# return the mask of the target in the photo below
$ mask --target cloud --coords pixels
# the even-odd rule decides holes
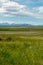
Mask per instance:
[[[36,11],[35,13],[37,14],[37,18],[43,18],[43,6],[38,7],[32,9]]]
[[[5,2],[9,0],[7,0],[0,0],[0,2]]]
[[[21,22],[17,21],[19,22],[15,21],[0,21],[0,24],[10,24],[8,25],[15,24],[25,24],[36,25],[42,25],[43,23],[43,22],[38,22],[32,21],[22,22],[24,21]]]
[[[43,18],[43,6],[41,7],[31,9],[31,11],[29,9],[28,11],[28,7],[26,5],[22,5],[16,2],[8,0],[0,0],[0,3],[3,3],[1,4],[0,5],[0,12],[3,13],[4,16],[13,16],[18,15],[22,16],[20,15],[25,16],[31,16],[37,18]],[[32,11],[37,11],[35,13],[33,12]]]
[[[43,13],[43,6],[42,6],[38,8],[39,12],[39,13]]]
[[[14,24],[16,22],[12,21],[0,21],[0,24],[6,23],[10,24]]]
[[[37,23],[32,21],[25,22],[21,22],[11,21],[0,21],[0,24],[6,24],[4,23],[11,24],[26,24],[37,25]]]
[[[0,8],[0,12],[5,12],[4,8]]]
[[[39,13],[43,13],[43,6],[41,6],[39,7],[33,8],[33,10],[35,10]]]
[[[19,14],[20,11],[23,10],[23,12],[26,6],[24,5],[18,4],[20,3],[8,1],[6,3],[6,0],[3,1],[0,1],[2,4],[0,8],[0,12],[3,11],[7,11],[3,14],[5,14],[5,13],[10,15],[11,14],[12,15]]]

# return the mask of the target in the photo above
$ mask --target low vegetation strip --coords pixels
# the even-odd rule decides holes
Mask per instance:
[[[30,35],[16,34],[0,34],[0,65],[43,65],[43,35],[42,34],[38,35]]]
[[[43,33],[43,27],[39,26],[41,27],[37,27],[33,26],[34,27],[0,27],[0,31],[42,31]]]
[[[41,32],[35,31],[37,32],[33,31],[26,31],[28,32],[24,31],[0,31],[0,34],[22,34],[26,35],[24,34],[29,35],[31,34],[36,35],[43,34],[42,30]]]

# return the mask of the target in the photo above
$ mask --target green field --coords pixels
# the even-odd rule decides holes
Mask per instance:
[[[43,65],[43,34],[40,33],[40,34],[28,34],[28,35],[25,35],[25,34],[0,34],[0,65]],[[40,31],[42,30],[43,31],[43,28],[40,29],[40,28],[38,29]],[[21,31],[23,31],[23,29]],[[25,32],[26,30],[24,30]],[[33,31],[32,29],[31,31]],[[16,31],[18,31],[16,30]],[[35,28],[34,28],[35,29]],[[36,29],[37,29],[37,28]],[[1,31],[1,30],[0,30]],[[34,30],[35,31],[35,30]]]
[[[0,31],[43,31],[43,26],[41,26],[39,27],[40,26],[35,27],[37,26],[25,27],[9,27],[5,26],[7,27],[0,27]]]

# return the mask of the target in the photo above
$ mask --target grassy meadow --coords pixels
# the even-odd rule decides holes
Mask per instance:
[[[5,26],[7,27],[0,27],[0,31],[42,31],[43,33],[43,26],[39,26],[35,27],[37,26],[33,26],[27,27],[29,26],[25,27],[20,26],[22,27],[17,26],[16,28],[16,26],[14,27],[8,26],[10,27]]]
[[[40,33],[40,34],[28,34],[28,35],[25,35],[25,34],[2,34],[0,33],[0,65],[43,65],[43,34]],[[43,28],[39,28],[39,29],[38,28],[34,28],[34,30],[31,30],[31,31],[35,31],[35,29],[38,31],[39,30],[39,31],[43,31]],[[23,31],[23,29],[21,29],[19,31],[21,30],[21,31]],[[24,30],[25,32],[27,29]],[[2,30],[2,33],[4,30]],[[15,29],[15,30],[18,31]],[[38,30],[37,29],[38,29]],[[1,31],[1,30],[0,31]],[[8,31],[8,30],[7,30]],[[11,31],[12,31],[12,30]],[[28,30],[29,31],[29,30]]]

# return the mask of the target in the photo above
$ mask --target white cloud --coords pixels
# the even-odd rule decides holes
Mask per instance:
[[[11,24],[15,24],[15,22],[13,21],[0,21],[0,24],[6,23]]]
[[[3,12],[4,16],[11,16],[18,15],[22,15],[23,17],[23,15],[27,16],[31,16],[37,18],[43,18],[43,5],[42,7],[34,8],[33,9],[33,10],[38,12],[35,13],[29,10],[26,9],[28,8],[24,5],[19,4],[19,3],[8,0],[0,0],[0,3],[3,3],[1,4],[0,5],[0,12]]]
[[[35,11],[35,16],[38,18],[43,18],[43,6],[38,7],[32,9]]]
[[[39,12],[39,13],[43,13],[43,6],[38,8]]]
[[[17,21],[19,22],[15,21],[0,21],[0,24],[10,24],[8,25],[15,24],[25,24],[36,25],[42,25],[43,23],[43,22],[39,22],[39,23],[32,21],[22,22],[24,21],[21,22]]]
[[[39,6],[41,7],[33,8],[33,10],[35,10],[39,13],[43,13],[43,6]]]
[[[0,12],[5,12],[5,9],[4,8],[0,8]]]
[[[2,2],[8,2],[10,0],[0,0],[0,2],[4,3]]]

